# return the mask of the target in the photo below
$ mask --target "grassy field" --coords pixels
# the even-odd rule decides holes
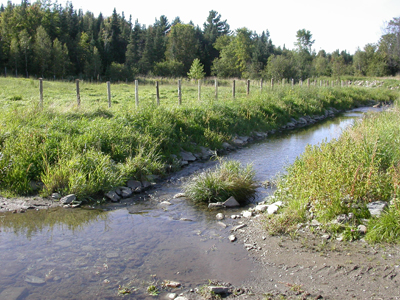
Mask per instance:
[[[337,87],[276,86],[273,90],[266,85],[262,93],[255,82],[251,87],[251,95],[246,95],[245,81],[236,82],[236,99],[232,98],[231,81],[223,80],[219,81],[218,98],[216,100],[213,80],[203,85],[201,102],[197,98],[197,83],[182,81],[182,105],[178,105],[177,81],[165,80],[160,83],[160,106],[156,106],[154,79],[143,79],[139,80],[139,107],[135,107],[134,84],[115,84],[111,85],[112,107],[108,108],[106,84],[80,82],[81,106],[77,108],[75,82],[43,82],[44,100],[43,108],[39,107],[39,80],[27,79],[0,78],[1,93],[0,98],[0,193],[4,196],[34,193],[32,182],[41,182],[40,194],[47,195],[57,191],[62,194],[75,193],[82,199],[101,193],[124,183],[128,178],[145,179],[151,174],[162,175],[180,166],[172,154],[179,155],[181,149],[195,151],[200,145],[219,150],[223,142],[230,141],[233,135],[249,135],[255,131],[266,131],[278,128],[288,122],[291,117],[297,118],[306,115],[322,114],[326,108],[348,109],[355,106],[366,105],[370,100],[393,101],[399,92],[387,88]]]

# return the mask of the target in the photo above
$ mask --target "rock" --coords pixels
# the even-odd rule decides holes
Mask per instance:
[[[231,215],[231,219],[239,219],[240,217],[240,215]]]
[[[230,143],[224,142],[222,144],[223,149],[226,150],[231,150],[235,148],[233,147],[229,144]]]
[[[163,201],[159,204],[162,205],[168,205],[168,206],[173,204],[167,201]]]
[[[138,188],[141,188],[142,186],[141,182],[136,180],[128,180],[127,185],[130,188],[134,191],[135,190]]]
[[[142,189],[145,190],[149,189],[151,187],[151,183],[147,181],[143,181],[141,182],[142,186]]]
[[[200,157],[205,160],[208,159],[214,155],[214,152],[211,150],[202,146],[200,146],[201,154],[200,152]]]
[[[224,228],[225,228],[228,226],[224,223],[222,222],[218,222],[216,223]]]
[[[186,197],[184,193],[178,193],[173,196],[174,199],[184,197]]]
[[[133,192],[131,188],[127,187],[120,187],[119,190],[120,193],[118,194],[123,198],[127,198],[131,196],[132,196]]]
[[[218,286],[209,286],[210,293],[211,292],[212,292],[216,294],[225,294],[229,293],[229,289],[228,287]]]
[[[0,294],[0,300],[15,300],[22,299],[27,290],[25,287],[11,287],[3,290]]]
[[[192,162],[196,160],[196,157],[190,152],[185,151],[181,151],[180,154],[182,161]]]
[[[239,225],[238,225],[232,228],[231,231],[235,231],[239,229],[241,229],[247,226],[246,224],[241,224]]]
[[[248,218],[252,217],[253,215],[254,214],[250,211],[243,211],[242,213],[243,217]]]
[[[241,146],[246,144],[246,141],[245,141],[239,137],[237,137],[233,139],[232,142],[233,143],[236,145]]]
[[[76,195],[74,194],[69,194],[71,195],[66,195],[68,196],[63,197],[60,199],[60,203],[65,204],[69,204],[76,200]]]
[[[186,218],[181,218],[178,220],[183,221],[194,221],[192,219]]]
[[[236,236],[234,235],[229,235],[229,237],[228,238],[230,242],[232,242],[236,241]]]
[[[260,204],[262,205],[258,205],[255,207],[255,211],[258,212],[263,212],[267,210],[269,206],[270,205]]]
[[[223,220],[225,218],[224,214],[220,213],[219,212],[216,216],[216,219],[219,220]]]
[[[326,239],[326,240],[330,239],[330,235],[329,234],[325,234],[321,236],[323,238],[321,239]]]
[[[310,224],[312,226],[321,226],[322,224],[318,221],[315,219],[313,219]]]
[[[117,252],[109,252],[107,253],[106,254],[106,258],[117,258],[119,257],[119,253]]]
[[[175,298],[175,300],[187,300],[189,299],[183,296],[178,296],[180,297]]]
[[[60,199],[61,197],[62,196],[58,193],[52,193],[51,197],[54,199]]]
[[[357,228],[359,233],[364,234],[366,234],[367,230],[367,227],[364,225],[359,225]]]
[[[375,201],[377,202],[372,202],[367,205],[367,207],[371,215],[371,216],[375,217],[379,217],[383,211],[388,205],[387,202],[381,201]]]
[[[276,203],[269,205],[267,209],[267,213],[269,214],[273,214],[277,212],[280,206],[276,205]]]
[[[169,293],[167,297],[167,299],[171,299],[172,300],[176,298],[177,296],[177,294],[175,293]]]
[[[37,285],[41,285],[45,283],[45,279],[35,276],[28,275],[25,279],[25,283],[26,282]]]
[[[237,202],[237,201],[233,196],[230,197],[222,204],[226,207],[237,207],[241,205]]]
[[[211,209],[215,209],[224,208],[224,206],[222,202],[219,202],[215,203],[209,203],[208,208]]]
[[[110,191],[104,195],[111,200],[113,202],[117,202],[122,198],[114,191]]]
[[[172,281],[167,281],[165,284],[166,287],[175,288],[177,288],[181,286],[182,285],[178,282]]]

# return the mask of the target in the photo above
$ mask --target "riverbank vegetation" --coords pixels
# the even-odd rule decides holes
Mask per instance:
[[[389,102],[395,99],[397,93],[391,89],[354,87],[292,87],[288,85],[253,93],[247,97],[245,93],[232,100],[230,85],[222,88],[217,100],[214,95],[202,97],[201,101],[197,101],[197,88],[188,86],[183,94],[182,105],[178,105],[176,99],[176,86],[166,84],[164,98],[160,106],[155,105],[153,96],[143,97],[138,108],[134,103],[134,87],[128,84],[112,85],[113,103],[109,109],[99,94],[105,94],[106,85],[84,83],[82,87],[81,106],[77,107],[74,85],[63,82],[45,82],[45,98],[43,108],[38,106],[38,94],[29,89],[37,90],[37,80],[0,78],[0,85],[4,87],[0,100],[0,187],[2,195],[28,194],[39,191],[44,196],[53,192],[77,194],[80,199],[102,193],[131,179],[145,180],[148,175],[161,175],[180,167],[178,159],[182,149],[195,152],[200,145],[215,150],[222,149],[222,142],[229,142],[234,135],[250,135],[256,131],[266,132],[286,124],[292,118],[298,118],[305,115],[323,115],[326,108],[348,109],[355,106],[366,105],[371,99]],[[154,85],[145,86],[140,90],[154,96]]]
[[[317,220],[314,224],[318,224],[330,233],[332,238],[341,236],[345,239],[350,240],[362,237],[363,230],[359,230],[358,225],[366,225],[367,229],[365,239],[370,242],[400,242],[400,212],[399,208],[400,190],[400,127],[398,121],[400,117],[400,111],[398,100],[393,107],[379,114],[375,113],[368,114],[363,120],[344,132],[339,139],[330,142],[308,147],[304,153],[297,159],[293,165],[287,167],[287,173],[278,179],[278,189],[274,196],[284,202],[286,207],[281,214],[266,219],[267,230],[273,234],[295,232],[305,223]],[[378,201],[385,201],[389,206],[380,217],[372,216],[367,208],[368,204]]]

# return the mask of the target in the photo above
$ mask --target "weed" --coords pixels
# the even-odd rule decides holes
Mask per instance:
[[[243,168],[238,161],[227,161],[221,160],[220,163],[215,170],[208,170],[198,175],[184,187],[186,196],[196,202],[201,202],[208,203],[225,201],[232,196],[241,204],[243,204],[254,195],[257,187],[257,185],[254,179],[255,173],[250,164]]]
[[[158,288],[154,285],[151,285],[147,287],[147,293],[152,296],[158,296],[158,295],[160,292]]]

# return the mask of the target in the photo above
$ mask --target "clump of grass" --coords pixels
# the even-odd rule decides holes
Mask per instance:
[[[396,200],[394,205],[390,206],[390,208],[381,214],[380,218],[373,218],[369,221],[367,234],[365,238],[368,242],[373,243],[385,242],[392,243],[400,243],[400,211]]]
[[[257,184],[254,178],[255,174],[251,164],[244,167],[237,161],[223,161],[213,170],[208,170],[198,175],[184,187],[185,193],[186,196],[195,202],[204,203],[209,203],[222,202],[233,196],[240,204],[244,204],[256,193]]]

